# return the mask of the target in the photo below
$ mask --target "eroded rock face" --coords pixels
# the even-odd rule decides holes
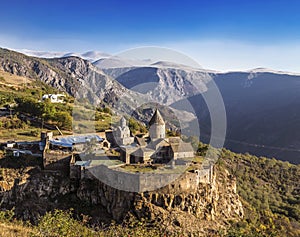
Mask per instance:
[[[82,200],[95,204],[99,204],[106,206],[108,213],[112,214],[113,218],[119,221],[125,216],[128,211],[132,212],[140,218],[155,218],[152,212],[156,209],[162,209],[168,211],[182,211],[193,215],[200,219],[211,220],[215,220],[238,219],[243,217],[243,208],[236,190],[236,183],[235,178],[230,175],[226,170],[222,171],[217,171],[213,177],[211,183],[193,183],[191,186],[191,175],[188,171],[179,179],[163,188],[159,189],[155,191],[139,193],[131,193],[114,189],[104,184],[97,180],[82,180],[77,190],[77,196]]]
[[[144,101],[143,97],[137,93],[130,91],[114,80],[95,67],[89,62],[81,58],[72,56],[68,57],[48,59],[43,59],[27,56],[17,52],[0,48],[0,70],[6,71],[15,75],[22,76],[35,80],[39,80],[48,84],[77,98],[87,98],[92,103],[98,103],[103,100],[105,102],[118,109],[120,106],[117,99],[121,100],[129,107],[136,106],[136,101]]]
[[[24,219],[29,219],[35,221],[46,211],[64,206],[65,207],[73,207],[76,211],[78,203],[85,203],[94,208],[94,215],[103,215],[103,211],[97,211],[98,206],[102,206],[107,214],[117,221],[121,221],[130,213],[140,219],[142,218],[151,221],[158,221],[169,228],[179,228],[196,230],[200,233],[217,228],[223,228],[225,223],[229,220],[240,220],[243,216],[243,208],[236,190],[236,179],[225,170],[221,170],[216,167],[210,183],[196,182],[192,180],[194,174],[187,172],[174,182],[160,189],[151,192],[135,193],[128,192],[115,189],[103,183],[96,179],[83,179],[79,181],[70,180],[68,177],[58,172],[41,172],[29,178],[26,183],[20,185],[16,184],[11,190],[0,194],[2,201],[7,207],[15,205],[17,214]]]
[[[148,216],[152,219],[151,210],[161,208],[170,211],[182,211],[193,215],[201,220],[224,221],[227,219],[238,219],[243,217],[243,210],[242,205],[236,192],[236,184],[235,179],[226,172],[222,173],[217,173],[213,178],[210,184],[199,183],[197,187],[191,187],[186,190],[177,190],[170,185],[155,192],[145,193],[139,194],[135,200],[135,213],[139,216]],[[184,175],[181,180],[176,182],[182,183],[189,182],[187,175]]]

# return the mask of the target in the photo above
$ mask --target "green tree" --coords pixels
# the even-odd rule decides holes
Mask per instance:
[[[58,126],[65,129],[69,129],[68,130],[72,128],[72,119],[71,115],[67,112],[57,112],[55,115],[55,121],[56,121]]]

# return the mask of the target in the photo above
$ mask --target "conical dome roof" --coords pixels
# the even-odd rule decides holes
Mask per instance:
[[[165,124],[164,120],[158,109],[156,109],[150,121],[149,120],[149,124],[150,126],[154,124],[162,125],[166,125]]]
[[[120,120],[120,125],[121,127],[125,127],[127,124],[127,122],[125,118],[123,116]]]

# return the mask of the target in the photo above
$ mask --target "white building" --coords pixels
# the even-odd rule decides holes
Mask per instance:
[[[44,101],[46,99],[50,99],[51,103],[62,103],[64,102],[64,98],[67,97],[63,94],[46,94],[42,96],[42,101]]]

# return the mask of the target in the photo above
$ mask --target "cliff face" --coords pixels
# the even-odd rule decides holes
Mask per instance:
[[[0,70],[16,75],[26,77],[33,80],[39,80],[59,90],[64,91],[77,98],[87,98],[91,102],[98,102],[103,101],[110,105],[111,107],[125,111],[129,108],[133,108],[137,106],[137,101],[143,102],[144,100],[143,96],[127,89],[98,69],[89,62],[81,58],[72,56],[63,58],[45,59],[30,57],[20,53],[5,49],[0,48]]]
[[[117,221],[121,221],[130,215],[163,225],[168,231],[185,230],[183,231],[202,233],[213,232],[220,228],[224,228],[226,224],[230,220],[240,220],[243,216],[243,208],[236,190],[236,180],[225,170],[221,170],[216,167],[210,183],[199,182],[196,186],[192,179],[192,173],[187,172],[176,181],[160,189],[151,192],[135,193],[118,190],[104,184],[98,180],[94,179],[83,179],[78,182],[74,182],[61,174],[53,172],[40,172],[32,176],[25,184],[16,185],[9,191],[1,193],[3,204],[10,207],[15,206],[17,215],[25,219],[30,219],[35,221],[46,211],[56,208],[68,208],[72,207],[76,211],[80,212],[80,207],[83,203],[91,208],[89,209],[94,211],[85,210],[85,214],[91,215],[96,218],[103,216],[111,217]]]
[[[123,219],[129,212],[141,219],[142,218],[152,221],[157,221],[164,225],[172,231],[178,229],[202,233],[210,232],[223,227],[226,222],[230,220],[240,220],[243,216],[243,208],[236,190],[236,181],[234,177],[229,174],[227,170],[221,170],[217,168],[210,183],[199,182],[198,184],[193,183],[192,174],[187,172],[176,181],[162,188],[155,191],[139,193],[129,193],[111,188],[98,181],[92,183],[87,180],[80,182],[77,192],[77,196],[82,200],[96,204],[100,204],[106,207],[108,213],[110,213],[114,219],[119,221]]]

